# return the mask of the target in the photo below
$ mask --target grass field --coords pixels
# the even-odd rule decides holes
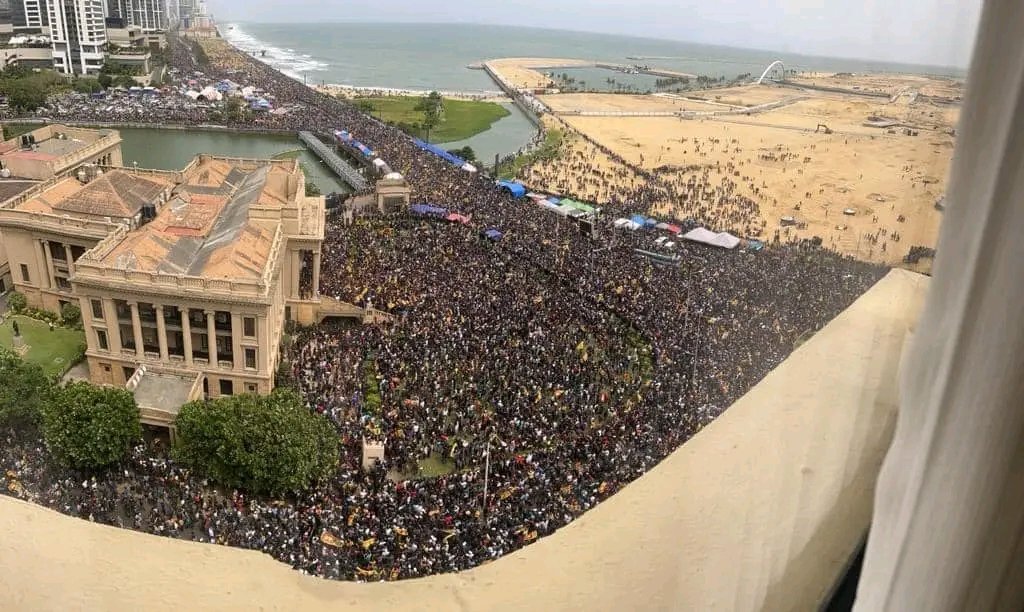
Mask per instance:
[[[421,470],[420,476],[425,478],[436,477],[449,474],[453,472],[455,468],[454,463],[442,456],[435,453],[428,457],[419,461],[419,466]]]
[[[497,103],[489,102],[443,99],[444,114],[441,123],[430,132],[430,141],[434,143],[452,142],[466,139],[489,129],[493,123],[510,114],[509,110]],[[372,114],[382,120],[395,123],[418,124],[423,120],[424,115],[422,111],[414,110],[423,98],[406,96],[393,96],[389,97],[361,98],[355,102],[368,103],[372,108]],[[422,138],[424,133],[415,134]]]
[[[27,353],[23,356],[24,360],[39,364],[47,375],[61,374],[82,356],[85,344],[84,332],[57,327],[52,332],[46,323],[17,315],[6,318],[0,328],[0,345],[9,349],[13,348],[12,335],[13,337],[12,320],[16,320],[25,343],[30,347]]]
[[[517,177],[521,169],[538,162],[554,160],[557,156],[563,139],[563,133],[560,129],[552,128],[545,133],[544,143],[537,149],[529,153],[515,157],[511,162],[501,164],[498,169],[498,177],[505,180],[511,180]]]

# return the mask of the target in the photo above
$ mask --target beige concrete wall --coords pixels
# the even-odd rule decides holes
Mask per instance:
[[[796,352],[723,415],[644,476],[560,531],[504,558],[464,573],[386,584],[337,583],[304,576],[260,553],[154,537],[92,524],[0,496],[0,590],[9,609],[166,610],[544,610],[814,610],[820,604],[863,537],[870,518],[873,487],[894,426],[897,402],[897,373],[901,352],[923,299],[927,278],[895,270]]]
[[[16,290],[25,294],[30,306],[37,307],[43,307],[40,289],[47,288],[46,279],[47,271],[45,261],[39,256],[35,238],[32,233],[16,228],[1,228],[0,237],[6,252]],[[27,267],[29,274],[29,281],[25,282],[22,276],[22,263]]]

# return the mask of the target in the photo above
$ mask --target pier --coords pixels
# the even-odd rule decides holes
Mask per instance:
[[[300,140],[332,170],[355,190],[360,191],[367,189],[369,185],[366,179],[340,157],[329,147],[317,138],[312,132],[302,131],[298,135]]]

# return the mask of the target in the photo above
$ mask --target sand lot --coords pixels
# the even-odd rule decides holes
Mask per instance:
[[[568,93],[566,94],[546,95],[540,96],[541,101],[554,111],[558,112],[571,111],[636,111],[643,112],[650,111],[659,112],[690,111],[719,111],[723,109],[722,105],[705,103],[674,96],[644,95],[612,94]]]
[[[492,69],[500,74],[512,87],[533,89],[548,87],[552,81],[542,73],[544,68],[555,66],[562,67],[592,65],[589,61],[575,59],[555,58],[502,58],[486,62]]]
[[[682,189],[696,181],[701,197],[655,202],[654,209],[664,215],[680,218],[694,217],[718,229],[782,242],[820,236],[824,244],[854,257],[892,264],[899,263],[913,245],[935,246],[942,214],[934,204],[944,194],[959,107],[903,96],[891,103],[889,98],[769,86],[732,87],[695,93],[713,101],[750,106],[796,97],[800,100],[766,112],[685,119],[672,117],[582,117],[558,112],[562,109],[627,110],[643,111],[669,109],[674,102],[662,96],[630,96],[599,94],[565,94],[544,96],[544,100],[580,136],[566,138],[562,159],[528,169],[524,177],[534,188],[573,193],[600,202],[645,183],[628,165],[656,171],[660,183]],[[819,84],[835,87],[868,87],[892,93],[911,84],[919,90],[930,89],[951,97],[962,95],[948,80],[869,74],[865,79],[814,77]],[[902,124],[891,129],[863,125],[871,116],[889,118]],[[627,164],[616,162],[582,135],[620,155]],[[782,226],[781,217],[793,217],[799,226]],[[814,132],[823,123],[833,133]],[[902,125],[911,126],[917,135],[905,134]]]

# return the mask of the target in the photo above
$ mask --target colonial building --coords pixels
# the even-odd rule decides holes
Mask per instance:
[[[309,325],[328,317],[352,317],[371,322],[388,316],[371,308],[321,297],[318,290],[326,211],[324,197],[306,197],[305,176],[296,160],[250,160],[200,155],[180,172],[91,167],[38,184],[0,205],[0,243],[6,247],[15,289],[25,294],[30,304],[53,311],[73,302],[80,307],[87,343],[86,357],[92,383],[127,387],[134,392],[145,424],[171,426],[181,405],[189,400],[245,393],[266,394],[273,389],[283,331],[288,319]],[[393,177],[378,186],[386,192],[388,205],[408,204],[409,185]],[[371,201],[383,206],[379,196],[367,194]]]
[[[155,184],[167,183],[167,192],[145,194],[140,223],[118,226],[94,248],[76,261],[72,281],[74,295],[79,299],[86,330],[90,375],[95,384],[134,385],[146,423],[171,424],[179,404],[200,394],[208,397],[244,393],[267,393],[273,388],[289,295],[298,295],[303,263],[310,248],[318,255],[323,238],[325,212],[323,198],[306,198],[304,176],[296,161],[258,161],[200,156],[180,173],[141,172],[128,175]],[[152,394],[147,386],[157,386],[161,392]],[[154,394],[151,406],[144,400]]]
[[[98,174],[98,165],[121,165],[121,136],[115,130],[90,130],[51,125],[0,143],[0,277],[0,293],[16,288],[26,294],[33,306],[57,310],[61,301],[68,301],[70,263],[110,232],[118,215],[86,216],[80,219],[73,202],[67,203],[70,208],[54,208],[41,193],[77,184]],[[81,180],[66,178],[82,170]],[[93,185],[93,192],[101,191],[102,184]]]

